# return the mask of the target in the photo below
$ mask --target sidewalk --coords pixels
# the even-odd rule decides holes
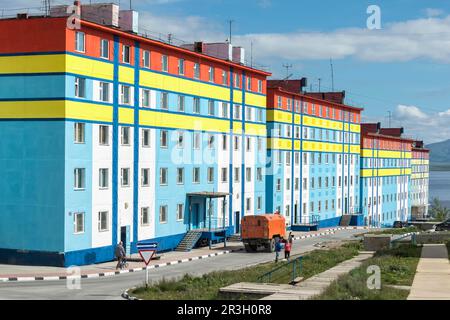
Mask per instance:
[[[207,247],[194,249],[188,252],[182,252],[174,251],[162,253],[160,259],[156,260],[152,260],[148,268],[156,268],[208,258],[243,250],[243,246],[242,242],[235,242],[227,241],[227,246],[225,249],[223,243],[214,244],[211,250]],[[68,274],[66,268],[60,267],[36,266],[8,265],[0,264],[0,282],[13,281],[40,281],[61,280],[66,279]],[[133,253],[132,258],[127,269],[119,271],[115,269],[117,261],[114,261],[91,265],[79,266],[81,274],[77,277],[86,278],[90,278],[110,276],[131,272],[136,272],[145,270],[145,264],[141,261],[136,261],[139,255]],[[363,227],[336,227],[310,232],[292,232],[296,240],[336,233],[336,231],[348,229],[363,229]]]
[[[408,299],[409,300],[450,300],[450,266],[447,249],[444,244],[425,244],[423,247],[421,257],[418,264],[416,272]]]

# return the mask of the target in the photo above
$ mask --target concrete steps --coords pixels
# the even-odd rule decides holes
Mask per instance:
[[[192,250],[192,249],[196,244],[200,238],[203,232],[195,230],[191,230],[186,233],[186,234],[175,250],[176,251],[183,251],[183,252]]]

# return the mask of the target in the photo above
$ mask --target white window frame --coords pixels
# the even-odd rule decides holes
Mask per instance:
[[[86,45],[85,37],[85,33],[80,31],[76,31],[75,38],[75,51],[83,53],[85,53],[85,43]],[[80,42],[79,40],[80,40],[79,36],[81,36],[82,41],[81,43],[82,47],[83,48],[79,49]]]
[[[83,212],[76,212],[73,214],[74,218],[74,234],[83,234],[85,231],[85,213]],[[82,221],[82,230],[79,230],[78,227],[78,217],[81,217]]]
[[[130,185],[130,168],[121,168],[121,178],[120,176],[121,182],[121,187],[129,187]],[[126,175],[126,180],[125,178]]]
[[[99,211],[98,214],[98,232],[105,232],[109,231],[109,211]],[[105,226],[103,229],[102,225],[102,222],[104,222]]]
[[[109,50],[110,52],[109,44],[109,40],[105,39],[101,39],[100,46],[100,57],[103,59],[108,59],[109,61]],[[106,56],[105,54],[105,50],[104,52],[105,46],[104,46],[106,42]]]
[[[85,123],[77,122],[75,123],[74,124],[74,143],[77,144],[85,144]]]
[[[101,190],[105,190],[109,188],[109,168],[99,168],[99,189]]]
[[[86,169],[84,168],[75,168],[74,171],[74,182],[73,187],[74,185],[74,190],[85,190],[86,186]]]

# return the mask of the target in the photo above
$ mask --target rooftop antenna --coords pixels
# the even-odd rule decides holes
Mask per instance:
[[[318,78],[318,92],[321,92],[321,78]]]
[[[231,45],[232,41],[232,23],[236,21],[234,20],[230,20],[232,19],[228,20],[229,26],[229,42]]]
[[[388,127],[391,128],[391,124],[392,112],[390,111],[388,111]]]
[[[330,58],[331,75],[332,86],[332,90],[334,93],[334,71],[332,58]]]
[[[129,1],[130,6],[130,10],[132,10],[132,0]]]
[[[251,41],[251,45],[250,58],[250,63],[252,69],[253,67],[253,41]]]
[[[283,64],[283,67],[286,68],[286,78],[284,80],[290,79],[289,78],[293,75],[289,73],[289,69],[290,69],[294,66],[291,64]]]

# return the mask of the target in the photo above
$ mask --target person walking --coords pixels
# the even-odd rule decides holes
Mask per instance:
[[[125,250],[123,246],[123,244],[121,240],[116,247],[115,250],[115,256],[118,260],[118,262],[116,266],[116,269],[118,269],[122,267],[122,264],[126,255]]]
[[[281,253],[282,245],[282,239],[278,239],[277,241],[276,239],[275,248],[275,262],[278,262],[280,251]]]
[[[288,262],[290,259],[290,255],[292,244],[290,240],[289,238],[289,240],[285,242],[284,251],[285,249],[285,258]]]

